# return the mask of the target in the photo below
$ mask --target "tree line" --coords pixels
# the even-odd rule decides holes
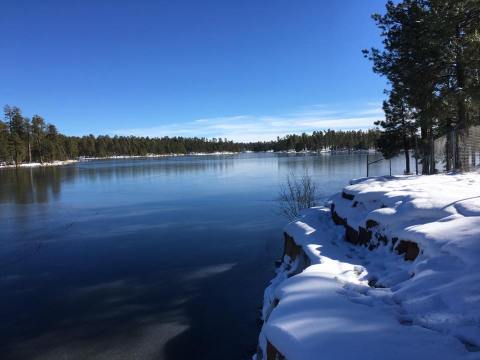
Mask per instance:
[[[379,136],[379,131],[375,129],[370,129],[365,131],[359,130],[336,131],[331,129],[323,131],[314,131],[311,135],[304,133],[300,135],[288,135],[284,137],[279,137],[274,141],[250,143],[246,144],[246,148],[253,151],[266,151],[270,150],[277,151],[286,151],[293,150],[297,151],[310,150],[316,151],[325,150],[331,150],[335,151],[344,150],[350,151],[355,150],[362,150],[373,149]]]
[[[435,138],[448,134],[445,152],[447,170],[453,169],[454,163],[458,169],[466,168],[465,159],[459,158],[458,144],[468,136],[468,128],[480,123],[480,0],[402,0],[404,1],[387,1],[385,14],[374,14],[373,19],[381,31],[383,49],[364,50],[364,55],[373,62],[373,71],[388,78],[388,88],[385,92],[388,97],[384,102],[385,119],[376,123],[383,129],[377,144],[385,157],[392,157],[401,151],[405,153],[406,171],[410,173],[409,162],[409,150],[413,149],[421,161],[424,174],[435,173],[434,142]]]
[[[234,142],[230,140],[218,138],[154,137],[114,136],[102,135],[98,136],[90,135],[80,137],[76,136],[67,136],[59,133],[55,125],[46,122],[42,116],[35,115],[30,118],[23,116],[21,109],[17,107],[6,105],[4,109],[5,121],[0,121],[0,163],[17,164],[28,162],[51,162],[57,160],[76,159],[80,157],[136,156],[144,156],[148,154],[177,154],[202,153],[256,151],[319,150],[323,149],[338,150],[350,150],[367,149],[373,147],[378,136],[378,132],[374,130],[364,131],[317,131],[310,135],[288,135],[273,141],[244,143]]]

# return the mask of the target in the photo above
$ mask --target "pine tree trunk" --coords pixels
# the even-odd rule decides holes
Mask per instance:
[[[460,170],[465,170],[468,165],[465,161],[465,155],[461,145],[463,144],[466,138],[466,113],[464,101],[460,97],[457,103],[458,109],[457,115],[458,117],[458,129],[456,132],[456,155],[457,159],[456,160],[457,168]]]
[[[414,152],[415,158],[415,174],[418,175],[419,175],[418,162],[419,153],[418,144],[418,139],[417,135],[414,135],[414,139],[415,153]]]
[[[434,137],[432,125],[430,126],[429,143],[430,163],[430,174],[434,174],[436,173],[435,162],[435,156]]]
[[[18,156],[17,147],[15,143],[14,148],[15,164],[17,167],[18,165]]]
[[[459,170],[465,170],[468,165],[465,162],[464,156],[462,156],[462,148],[459,146],[461,141],[465,140],[466,130],[466,110],[464,94],[465,80],[465,70],[463,64],[463,50],[460,45],[457,45],[456,52],[456,59],[455,73],[457,85],[457,129],[456,154],[457,158],[456,165]],[[460,26],[457,26],[456,33],[457,43],[461,43],[461,31]]]
[[[28,134],[28,147],[29,163],[31,163],[32,162],[31,147],[30,134]]]
[[[428,131],[426,127],[422,125],[421,132],[421,147],[422,169],[422,174],[430,174],[430,163],[429,165],[430,158],[428,152],[429,152],[428,141]]]
[[[409,149],[409,145],[407,135],[406,126],[405,115],[404,117],[405,112],[403,110],[402,113],[402,129],[403,144],[405,159],[405,174],[410,174],[410,166]]]
[[[403,140],[405,159],[405,172],[406,174],[410,174],[410,162],[409,149],[407,137],[405,133],[403,135]]]
[[[40,159],[40,161],[43,165],[43,158],[42,149],[40,144],[40,140],[37,135],[37,143]]]
[[[407,150],[409,149],[405,150],[405,164],[406,168],[405,172],[406,174],[410,174],[411,173],[410,166],[410,161],[409,150]]]
[[[451,171],[452,167],[452,158],[451,160],[452,152],[452,148],[451,150],[452,145],[452,141],[451,137],[452,137],[451,125],[449,121],[447,128],[446,135],[445,155],[446,169],[447,172]]]

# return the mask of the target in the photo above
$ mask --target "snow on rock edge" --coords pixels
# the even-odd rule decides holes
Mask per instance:
[[[308,261],[286,255],[274,279],[265,292],[263,315],[264,324],[260,335],[258,358],[267,358],[267,341],[288,360],[325,358],[352,359],[364,358],[369,359],[421,359],[433,357],[444,359],[480,359],[480,275],[478,268],[480,261],[480,174],[445,175],[360,179],[344,189],[345,196],[338,194],[332,198],[335,212],[354,229],[365,228],[370,219],[374,225],[370,248],[350,244],[344,240],[345,228],[334,224],[330,209],[323,207],[309,209],[285,228],[286,236],[294,239]],[[411,241],[419,245],[420,252],[414,261],[406,261],[393,251],[399,240]],[[378,241],[379,235],[385,242]]]

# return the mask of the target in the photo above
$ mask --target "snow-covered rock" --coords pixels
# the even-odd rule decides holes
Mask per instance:
[[[369,228],[371,237],[367,246],[357,246],[345,241],[345,226],[333,223],[331,208],[320,207],[307,210],[296,220],[285,227],[286,237],[295,241],[309,261],[286,254],[275,278],[265,292],[263,315],[264,322],[260,336],[258,357],[271,358],[275,352],[289,359],[480,359],[480,174],[469,174],[373,178],[356,180],[332,198],[333,211],[355,231]],[[413,261],[408,261],[396,251],[402,242],[414,244],[420,249]]]

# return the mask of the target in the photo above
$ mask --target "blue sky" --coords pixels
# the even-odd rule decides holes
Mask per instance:
[[[328,128],[343,129],[369,128],[382,114],[380,106],[386,81],[372,73],[370,63],[362,57],[361,49],[379,45],[379,33],[370,17],[371,13],[383,11],[385,0],[243,0],[99,1],[27,1],[4,1],[0,16],[0,103],[20,106],[27,117],[37,113],[58,126],[60,131],[68,135],[107,134],[162,136],[167,135],[222,137],[237,140],[267,140],[290,133],[309,132]]]

